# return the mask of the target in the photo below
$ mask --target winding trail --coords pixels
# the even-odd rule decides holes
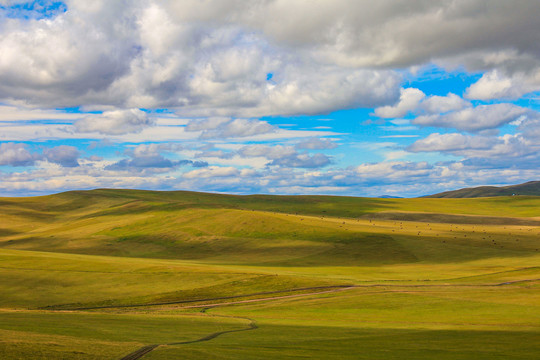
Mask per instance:
[[[289,292],[313,290],[334,289],[341,289],[353,287],[355,285],[331,285],[327,286],[322,286],[298,288],[289,289],[254,293],[222,297],[205,298],[164,302],[146,303],[139,304],[117,305],[94,306],[90,307],[75,307],[55,309],[56,310],[91,310],[100,309],[123,308],[129,308],[142,307],[166,305],[184,304],[189,303],[223,300],[247,297],[255,296],[276,294]],[[54,305],[40,308],[44,310],[56,307]],[[299,295],[306,295],[315,294],[317,293],[305,293]],[[273,299],[271,296],[266,299]]]
[[[158,344],[153,344],[155,345],[151,345],[145,346],[127,355],[120,360],[135,360],[140,358],[146,354],[150,352],[159,346],[161,346]]]
[[[195,340],[162,344],[147,345],[125,356],[120,360],[136,360],[141,358],[148,353],[160,346],[165,345],[180,345],[208,341],[214,339],[223,334],[236,332],[249,331],[258,329],[255,319],[245,317],[218,315],[213,315],[214,317],[231,318],[247,320],[249,321],[249,325],[245,328],[215,332]],[[309,296],[343,291],[355,288],[355,286],[349,286],[345,287],[341,286],[333,286],[334,289],[330,290],[299,294],[264,298],[238,301],[203,305],[189,305],[180,307],[181,309],[194,308],[202,308],[201,312],[204,313],[209,309],[214,307],[231,305],[255,302],[276,300],[283,299]]]
[[[251,321],[248,326],[244,328],[232,330],[228,330],[212,333],[201,338],[195,340],[162,344],[157,344],[145,346],[131,353],[120,359],[121,360],[135,360],[139,359],[153,350],[160,346],[167,345],[171,346],[176,345],[190,344],[200,342],[208,341],[218,337],[219,336],[228,333],[256,330],[258,327],[255,320],[245,317],[223,316],[217,315],[213,315],[216,317],[221,317],[243,319]],[[207,309],[205,309],[201,312],[203,312]]]
[[[120,307],[131,307],[148,306],[182,304],[202,301],[221,300],[267,294],[273,294],[296,291],[314,289],[318,289],[323,290],[314,292],[261,298],[209,304],[179,306],[177,309],[202,308],[201,312],[204,313],[209,309],[216,307],[250,303],[311,296],[344,291],[356,288],[391,287],[412,288],[458,286],[487,286],[492,287],[503,286],[527,282],[540,281],[540,279],[523,279],[499,283],[481,284],[379,284],[325,286],[309,288],[301,288],[278,291],[256,293],[245,295],[204,299],[191,300],[163,303],[143,304],[124,306],[112,306],[71,309],[74,310],[111,308]],[[245,328],[215,332],[195,340],[162,344],[147,345],[125,356],[120,360],[136,360],[141,358],[158,347],[165,345],[180,345],[208,341],[214,339],[223,334],[236,332],[249,331],[259,329],[254,319],[243,317],[219,315],[212,315],[216,317],[231,318],[249,320],[249,325]]]
[[[169,343],[165,345],[178,345],[195,343],[199,342],[208,341],[213,339],[223,334],[237,332],[248,331],[258,329],[258,325],[257,325],[255,320],[250,318],[244,317],[228,316],[214,315],[214,317],[221,317],[241,319],[248,320],[250,321],[248,327],[240,329],[231,330],[227,330],[213,333],[199,339],[195,340],[181,342]],[[208,309],[203,309],[203,313]]]
[[[179,307],[180,309],[199,308],[209,308],[221,306],[225,306],[239,304],[251,303],[255,302],[268,301],[283,299],[302,297],[306,296],[324,294],[329,293],[333,293],[341,291],[349,290],[357,286],[346,286],[348,287],[337,288],[337,289],[315,292],[299,294],[288,295],[271,297],[265,298],[261,298],[228,302],[211,304],[195,305],[191,305]]]

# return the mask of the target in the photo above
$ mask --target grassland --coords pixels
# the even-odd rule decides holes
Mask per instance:
[[[102,189],[31,198],[0,198],[0,357],[12,359],[119,359],[144,345],[161,344],[143,359],[260,359],[265,358],[384,359],[532,359],[540,357],[540,197],[523,196],[467,199],[380,199],[316,196],[237,196],[183,192],[159,192]],[[179,344],[222,332],[226,333],[207,341]],[[317,289],[330,286],[343,286],[324,293]]]

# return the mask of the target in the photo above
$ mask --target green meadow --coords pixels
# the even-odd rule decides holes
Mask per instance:
[[[540,359],[540,197],[526,196],[461,199],[442,198],[384,199],[320,196],[239,196],[184,192],[163,192],[100,189],[29,198],[0,198],[0,359],[119,359],[148,345],[158,345],[141,359],[434,359]]]

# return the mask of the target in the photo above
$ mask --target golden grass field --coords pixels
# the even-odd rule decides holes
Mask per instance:
[[[120,359],[148,345],[160,345],[140,358],[147,359],[293,359],[298,358],[345,359],[540,359],[540,197],[523,196],[469,199],[382,199],[322,196],[238,196],[183,192],[160,192],[125,190],[92,190],[29,198],[0,198],[0,359]],[[210,334],[222,334],[205,340]]]

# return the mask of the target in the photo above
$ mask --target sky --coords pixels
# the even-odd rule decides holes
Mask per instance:
[[[0,196],[35,196],[79,189],[110,188],[200,191],[239,194],[309,194],[414,197],[471,186],[515,184],[540,179],[540,4],[538,0],[413,0],[401,1],[377,0],[203,0],[100,0],[38,1],[0,0]]]

